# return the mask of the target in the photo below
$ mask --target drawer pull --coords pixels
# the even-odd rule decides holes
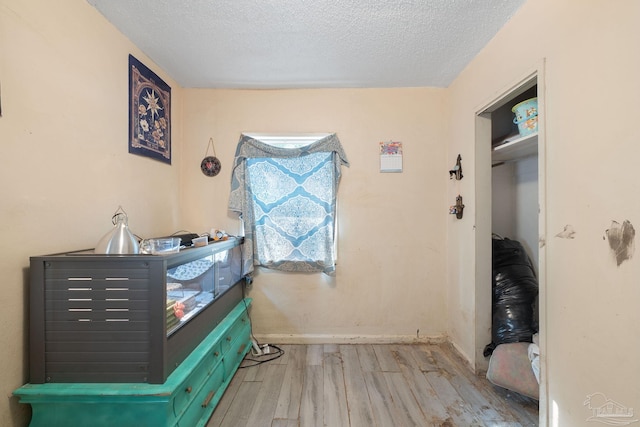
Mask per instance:
[[[217,351],[215,351],[214,354],[215,357],[218,357],[220,353]]]
[[[246,344],[242,344],[239,348],[237,354],[239,355],[243,353],[244,351],[244,347],[245,349]]]
[[[191,393],[192,391],[192,387],[190,386],[186,388],[185,391],[187,393]]]
[[[225,339],[229,342],[233,339],[231,338],[233,337],[229,336]]]
[[[212,399],[214,395],[215,391],[213,390],[209,392],[209,393],[204,401],[201,406],[202,408],[206,408]]]

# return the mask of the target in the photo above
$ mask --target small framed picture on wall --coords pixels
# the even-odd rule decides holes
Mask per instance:
[[[129,54],[129,153],[147,156],[166,163],[171,164],[171,88],[158,76],[134,57]]]

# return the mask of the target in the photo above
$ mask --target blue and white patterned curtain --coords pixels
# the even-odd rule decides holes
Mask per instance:
[[[243,273],[247,274],[253,271],[254,264],[278,270],[308,272],[321,271],[331,275],[335,270],[335,255],[334,250],[335,228],[336,194],[341,174],[341,165],[349,165],[337,136],[333,134],[309,145],[295,149],[272,146],[243,134],[237,148],[232,174],[232,181],[229,208],[242,216],[245,227],[244,259]]]

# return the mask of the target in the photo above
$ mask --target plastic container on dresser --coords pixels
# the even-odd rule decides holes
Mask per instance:
[[[208,334],[172,373],[163,384],[129,383],[60,383],[28,384],[15,391],[21,402],[31,404],[33,413],[30,427],[76,427],[99,426],[146,427],[205,426],[242,360],[251,347],[250,334],[250,324],[247,309],[252,300],[244,298]]]
[[[172,372],[243,298],[240,248],[242,238],[233,239],[165,255],[98,255],[89,250],[31,258],[30,321],[30,383],[164,383]]]

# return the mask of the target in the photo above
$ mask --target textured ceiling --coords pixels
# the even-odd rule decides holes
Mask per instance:
[[[447,87],[526,0],[183,0],[87,0],[138,47],[183,87],[202,88],[328,88],[351,87]]]

